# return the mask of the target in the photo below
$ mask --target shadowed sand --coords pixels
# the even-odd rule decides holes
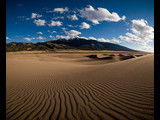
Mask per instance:
[[[7,74],[6,87],[6,110],[7,120],[78,120],[154,120],[154,55],[152,54],[143,55],[139,54],[118,54],[120,53],[98,54],[90,53],[78,54],[59,53],[55,54],[27,54],[7,55],[6,74]]]

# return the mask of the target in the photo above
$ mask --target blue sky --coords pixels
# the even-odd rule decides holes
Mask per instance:
[[[65,38],[82,37],[88,39],[92,39],[103,42],[109,42],[119,44],[134,49],[147,51],[154,52],[154,0],[31,0],[6,0],[6,43],[15,42],[33,42],[33,43],[51,40],[55,40],[59,38]]]

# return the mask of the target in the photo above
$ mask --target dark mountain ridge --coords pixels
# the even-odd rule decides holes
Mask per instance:
[[[87,50],[106,50],[123,51],[137,51],[117,44],[106,42],[99,42],[95,40],[90,40],[79,38],[74,38],[72,39],[67,39],[69,40],[63,39],[53,40],[44,42],[32,43],[18,42],[14,42],[6,44],[6,50],[7,52],[16,51],[25,51],[42,50],[48,50],[65,49],[70,49]]]

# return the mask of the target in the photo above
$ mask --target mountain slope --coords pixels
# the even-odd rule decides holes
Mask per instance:
[[[23,51],[42,50],[47,50],[64,49],[71,49],[88,50],[107,50],[124,51],[137,51],[120,45],[106,42],[100,42],[93,40],[88,40],[80,38],[74,38],[69,40],[63,39],[53,40],[45,42],[31,43],[26,43],[22,42],[18,43],[14,42],[6,44],[6,50],[7,52],[12,51]]]

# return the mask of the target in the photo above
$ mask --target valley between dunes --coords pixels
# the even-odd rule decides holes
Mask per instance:
[[[7,120],[153,120],[154,118],[154,54],[122,53],[65,53],[43,54],[8,54],[6,58],[6,112]]]

